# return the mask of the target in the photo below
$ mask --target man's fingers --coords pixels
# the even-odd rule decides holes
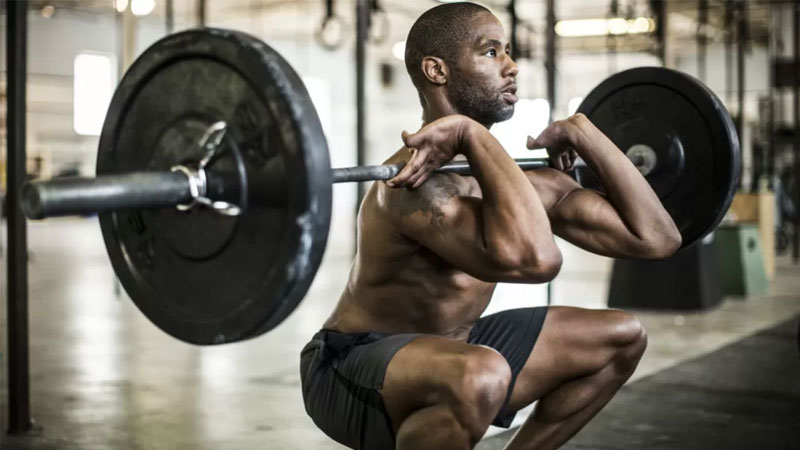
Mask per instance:
[[[423,166],[409,178],[406,184],[409,188],[413,189],[419,186],[421,179],[426,175],[427,171]]]
[[[422,140],[419,133],[410,133],[404,130],[401,134],[401,137],[406,147],[411,148],[419,148]]]
[[[543,139],[541,135],[539,137],[535,138],[528,136],[527,139],[526,147],[531,150],[538,149],[546,148],[547,146]]]
[[[422,178],[433,171],[435,166],[432,162],[425,160],[426,161],[421,161],[417,169],[413,175],[406,181],[406,185],[412,188],[416,188],[420,184],[419,181]]]
[[[575,149],[570,149],[569,153],[569,166],[568,171],[572,171],[574,169],[576,160],[577,160],[577,153]]]
[[[425,171],[420,178],[416,181],[412,187],[414,189],[418,188],[420,186],[426,182],[433,172],[434,171]]]
[[[573,164],[572,160],[569,154],[567,152],[564,156],[564,172],[568,172],[572,170]]]
[[[560,154],[555,157],[551,157],[551,160],[555,169],[559,170],[563,170],[563,162]]]
[[[417,162],[419,151],[415,148],[411,148],[412,155],[397,175],[391,179],[387,181],[387,185],[391,187],[398,187],[405,186],[409,178],[416,172],[416,167],[420,164]]]

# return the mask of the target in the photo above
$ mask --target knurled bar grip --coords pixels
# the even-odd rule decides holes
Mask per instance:
[[[186,174],[179,172],[138,172],[115,175],[102,175],[94,178],[69,177],[24,183],[21,190],[21,205],[24,213],[30,220],[58,216],[88,214],[108,211],[168,207],[187,203],[192,200],[190,181]],[[390,165],[353,167],[332,169],[333,183],[385,180],[392,178],[401,170],[402,164]],[[471,172],[467,161],[448,163],[435,172],[469,175]],[[549,166],[547,159],[516,159],[519,166],[525,171]]]

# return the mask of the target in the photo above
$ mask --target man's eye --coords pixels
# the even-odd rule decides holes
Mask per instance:
[[[497,54],[496,49],[489,49],[486,53],[486,55],[493,57],[497,56]]]

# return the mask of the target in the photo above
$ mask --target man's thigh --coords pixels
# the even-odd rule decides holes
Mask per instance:
[[[553,389],[568,381],[597,372],[610,362],[621,346],[635,338],[641,332],[641,326],[631,314],[617,310],[594,310],[571,307],[550,307],[535,345],[523,367],[519,373],[512,391],[508,406],[508,411],[517,411],[539,399]]]
[[[509,402],[518,377],[525,365],[537,341],[549,308],[545,307],[529,307],[516,309],[506,310],[480,318],[470,332],[468,343],[473,344],[487,346],[499,352],[505,359],[511,371],[511,379],[500,411],[491,424],[501,427],[509,427],[515,416],[516,410],[509,408]]]
[[[453,385],[459,382],[465,360],[487,359],[487,365],[503,360],[497,352],[492,349],[433,335],[420,335],[397,352],[389,363],[380,393],[383,399],[384,406],[391,421],[395,432],[412,413],[427,407],[447,403],[453,400],[449,397],[454,391]]]

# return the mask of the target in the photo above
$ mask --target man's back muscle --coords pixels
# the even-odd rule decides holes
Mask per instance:
[[[335,311],[325,326],[343,331],[380,331],[389,333],[420,332],[435,334],[461,334],[478,318],[490,299],[495,284],[481,281],[460,270],[403,232],[403,222],[410,220],[423,221],[430,233],[441,233],[445,239],[453,224],[445,220],[445,208],[456,196],[462,200],[474,193],[473,183],[457,175],[436,174],[415,190],[393,189],[380,182],[375,183],[364,198],[358,220],[358,251],[347,287]]]

